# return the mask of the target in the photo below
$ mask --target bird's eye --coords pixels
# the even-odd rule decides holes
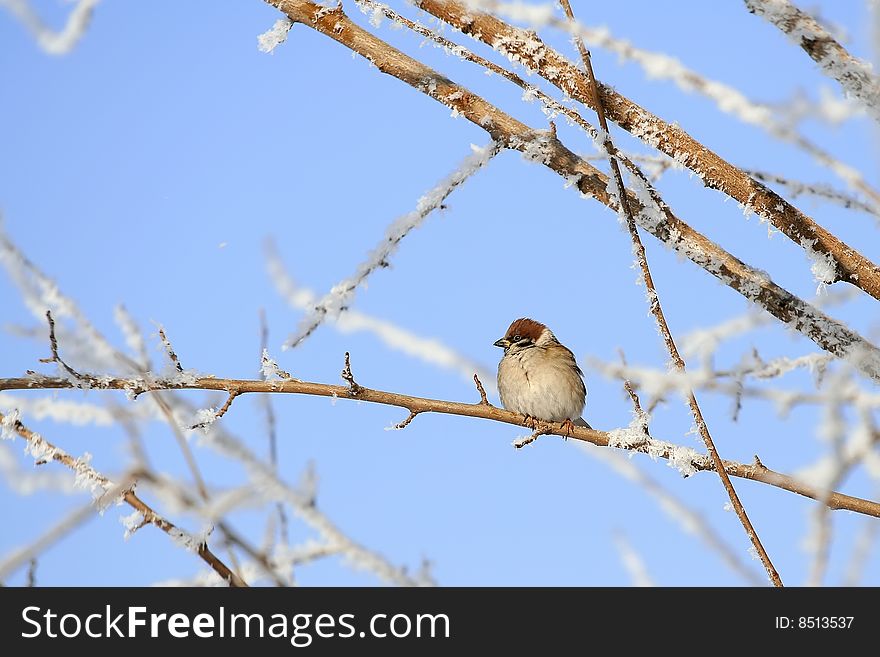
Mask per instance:
[[[513,342],[517,342],[521,340],[521,336],[520,335],[516,335],[514,336],[513,337]]]

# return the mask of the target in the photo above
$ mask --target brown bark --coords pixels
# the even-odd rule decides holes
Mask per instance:
[[[699,142],[681,128],[667,122],[600,82],[598,90],[609,119],[627,131],[676,160],[697,174],[706,186],[721,191],[753,210],[801,247],[832,256],[837,264],[837,279],[853,284],[880,301],[880,267],[822,227],[811,218],[770,189]],[[465,33],[489,45],[533,70],[576,100],[596,109],[588,79],[573,63],[542,42],[536,34],[511,26],[494,16],[477,11],[456,0],[415,0],[417,6]]]
[[[306,0],[266,0],[282,11],[293,21],[314,29],[367,58],[378,70],[399,79],[460,113],[465,118],[486,130],[493,138],[509,147],[522,151],[568,180],[577,180],[577,188],[616,211],[617,205],[607,191],[608,177],[569,150],[552,134],[536,131],[502,111],[471,91],[389,45],[350,20],[340,8],[328,8]],[[822,348],[841,358],[849,358],[861,371],[880,382],[880,350],[844,325],[828,317],[812,306],[774,283],[763,273],[748,266],[679,219],[665,205],[660,216],[643,212],[644,208],[635,195],[629,194],[629,202],[641,226],[665,243],[779,319],[802,333]]]
[[[237,395],[248,393],[302,394],[354,400],[396,406],[407,410],[413,415],[430,412],[487,419],[523,427],[525,416],[480,401],[472,404],[418,397],[367,388],[359,384],[354,392],[352,387],[293,380],[271,381],[228,379],[209,377],[200,378],[190,383],[158,380],[103,378],[86,377],[77,384],[67,379],[32,376],[23,378],[0,379],[0,390],[68,389],[86,385],[91,389],[125,390],[139,394],[157,390],[181,389],[218,390]],[[730,475],[767,484],[814,499],[834,510],[843,509],[880,518],[880,503],[822,489],[769,469],[757,460],[752,465],[723,460],[724,470]],[[611,437],[608,432],[578,427],[569,428],[555,423],[541,425],[540,429],[544,434],[576,439],[602,447],[608,447]],[[671,450],[675,445],[646,440],[640,443],[629,444],[621,448],[666,459],[673,457]],[[693,469],[700,471],[714,471],[714,467],[709,457],[700,455],[692,463]]]

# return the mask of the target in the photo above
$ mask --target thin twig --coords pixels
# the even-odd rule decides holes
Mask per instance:
[[[590,54],[579,35],[575,40],[586,70],[593,94],[594,104],[604,136],[621,210],[624,215],[647,290],[650,303],[650,309],[655,318],[669,353],[677,369],[685,371],[685,363],[678,350],[662,309],[649,267],[645,249],[639,236],[636,222],[627,199],[620,169],[616,159],[611,153],[613,148],[603,104],[592,66]],[[782,581],[749,518],[725,470],[695,396],[692,390],[688,393],[688,400],[696,425],[725,488],[735,511],[741,522],[745,531],[758,553],[772,582],[778,587],[783,586]],[[569,20],[574,22],[575,18],[568,0],[559,0]]]
[[[350,361],[350,353],[345,351],[344,360],[344,368],[341,374],[342,378],[349,384],[349,390],[352,396],[357,396],[364,389],[356,383],[351,370]]]
[[[480,404],[486,405],[490,405],[488,401],[486,392],[481,382],[477,373],[475,373],[473,377],[477,389],[480,395],[481,399]]]
[[[165,348],[166,352],[174,366],[175,366],[178,372],[183,372],[184,370],[172,345],[167,337],[163,327],[160,325],[158,328],[158,332],[162,343]]]
[[[548,423],[538,422],[536,425],[532,434],[524,438],[517,439],[513,442],[513,446],[517,449],[520,449],[532,443],[540,437],[544,435],[548,435],[553,433],[554,426]],[[562,433],[563,437],[567,437],[568,436]]]
[[[190,426],[189,429],[193,430],[208,427],[216,420],[224,416],[231,406],[233,401],[239,394],[239,392],[235,390],[230,390],[226,401],[220,409],[214,413],[210,420],[206,420]]]
[[[40,362],[47,363],[54,362],[58,364],[73,377],[77,379],[83,379],[82,375],[67,364],[59,355],[58,347],[55,330],[55,322],[50,310],[46,310],[46,317],[48,321],[50,346],[52,357],[47,359],[40,359]]]
[[[395,425],[394,428],[398,430],[402,429],[409,425],[415,418],[419,413],[411,410],[407,418],[401,422]]]

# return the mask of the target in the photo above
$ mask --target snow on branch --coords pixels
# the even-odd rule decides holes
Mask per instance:
[[[820,67],[826,74],[838,81],[848,94],[862,103],[874,120],[880,121],[880,82],[869,64],[853,56],[824,28],[810,15],[800,10],[788,0],[743,0],[749,11],[767,20],[788,36],[791,41],[803,49]]]
[[[39,45],[46,53],[54,55],[64,55],[70,52],[77,44],[84,34],[90,22],[95,7],[100,0],[79,0],[70,12],[64,25],[59,31],[55,31],[45,25],[38,15],[32,9],[28,0],[0,0],[0,6],[4,6],[24,24],[34,37]]]
[[[488,419],[518,426],[523,426],[527,419],[520,414],[480,402],[468,403],[418,397],[359,386],[356,394],[347,386],[293,380],[273,381],[226,379],[209,376],[191,382],[152,380],[150,390],[223,390],[239,394],[256,393],[299,394],[351,400],[399,407],[416,414],[430,412]],[[282,499],[294,506],[298,516],[320,531],[331,534],[330,538],[349,541],[348,545],[357,561],[367,564],[376,572],[390,573],[379,556],[344,537],[329,522],[301,493],[290,488],[279,480],[273,468],[257,459],[248,448],[217,426],[205,438],[205,443],[218,448],[224,455],[245,465],[258,488],[266,491],[272,501]],[[590,442],[601,447],[609,447],[614,437],[616,447],[647,454],[656,459],[666,459],[681,472],[714,471],[714,466],[709,459],[688,447],[644,437],[644,432],[622,430],[614,433],[556,423],[540,423],[541,435],[555,435]],[[846,509],[880,517],[880,503],[834,492],[826,498],[826,492],[808,483],[771,470],[759,462],[750,465],[724,460],[723,467],[729,475],[754,480],[812,498],[823,500],[831,509]],[[30,378],[0,379],[0,390],[25,389],[68,389],[74,387],[68,379],[43,377],[36,380]],[[139,381],[128,379],[102,378],[100,389],[112,390],[129,389]]]
[[[109,504],[125,502],[141,513],[146,522],[154,525],[170,536],[175,543],[197,554],[221,576],[230,586],[248,586],[245,582],[218,559],[207,547],[204,541],[182,530],[169,521],[159,515],[139,498],[130,487],[121,488],[89,465],[92,456],[86,453],[81,457],[74,458],[63,450],[48,442],[39,434],[32,431],[23,425],[15,412],[8,415],[0,413],[0,423],[4,428],[4,434],[13,433],[27,442],[26,450],[34,459],[38,466],[53,460],[66,466],[75,473],[75,485],[90,491],[98,511],[102,513]]]
[[[404,238],[434,211],[444,207],[443,203],[451,193],[492,159],[500,150],[500,144],[493,142],[484,147],[471,146],[473,151],[455,171],[420,198],[414,211],[400,217],[391,224],[377,246],[368,255],[367,260],[360,264],[350,278],[341,281],[322,297],[300,323],[296,333],[292,334],[283,345],[284,349],[294,348],[311,335],[327,317],[336,318],[349,307],[357,290],[376,269],[390,266],[389,259]]]
[[[289,19],[280,19],[275,22],[271,28],[257,37],[258,43],[258,49],[262,52],[271,54],[275,48],[286,41],[289,32],[293,24]]]
[[[599,83],[598,91],[609,119],[649,145],[678,160],[698,175],[703,184],[730,196],[761,217],[800,246],[803,239],[816,240],[813,247],[830,254],[837,264],[837,278],[855,285],[880,300],[880,268],[857,250],[846,244],[793,205],[699,142],[679,126],[670,124],[617,92],[612,87]],[[591,86],[583,73],[573,63],[542,41],[535,33],[510,26],[493,15],[479,12],[457,0],[414,0],[417,6],[443,21],[492,47],[512,61],[520,63],[538,74],[570,96],[596,109]],[[486,5],[495,10],[499,3],[492,2]],[[281,3],[286,8],[291,4],[291,0]]]
[[[617,55],[623,61],[631,61],[641,66],[649,79],[670,80],[684,92],[700,94],[716,103],[719,109],[732,115],[743,122],[760,128],[772,136],[802,149],[821,164],[827,167],[853,189],[869,196],[880,202],[880,197],[859,171],[839,160],[797,130],[797,121],[788,116],[779,118],[779,108],[753,101],[735,87],[707,77],[686,66],[678,59],[664,53],[645,50],[637,47],[625,40],[614,37],[606,27],[597,28],[575,24],[565,25],[555,17],[549,24],[586,38],[591,45],[602,48]],[[827,89],[823,89],[819,105],[812,101],[800,103],[799,117],[806,113],[818,113],[821,118],[838,122],[853,114],[850,101],[834,101]],[[502,13],[515,14],[515,10],[506,10],[508,3],[494,3],[495,7]],[[763,179],[747,171],[754,179]]]
[[[339,7],[330,11],[308,0],[279,0],[278,7],[293,20],[318,31],[367,58],[379,70],[395,77],[456,111],[468,120],[488,131],[494,139],[526,153],[537,153],[540,161],[568,181],[576,181],[578,192],[595,198],[613,209],[617,208],[608,191],[608,178],[562,144],[554,135],[535,131],[477,95],[427,66],[393,48],[350,20]],[[880,380],[880,351],[861,336],[777,285],[764,273],[750,267],[676,217],[668,207],[644,206],[650,200],[637,197],[629,201],[638,211],[639,224],[672,248],[778,318],[837,356],[852,359],[867,375]],[[561,68],[552,74],[546,69],[552,52],[532,34],[515,31],[495,18],[484,14],[478,15],[454,0],[418,0],[418,6],[457,26],[469,29],[471,34],[492,44],[497,35],[513,35],[507,51],[534,64],[542,75],[561,84],[575,96],[588,102],[589,86],[576,67],[556,53],[552,55]],[[820,231],[840,262],[847,260],[862,273],[851,281],[880,298],[880,269],[868,264],[856,265],[864,259],[789,205],[788,213],[783,212],[788,228],[797,225],[806,232]],[[634,116],[647,113],[607,87],[602,87],[603,103],[615,103],[614,115],[621,126],[631,128]],[[761,188],[765,201],[787,207],[783,200],[737,169],[733,173],[746,177],[744,183],[750,191],[742,200],[753,205]],[[694,139],[654,117],[652,121],[658,122],[655,141],[667,141],[657,135],[666,131],[676,132],[676,148],[683,146],[680,139]],[[712,158],[720,168],[733,168],[712,153]],[[705,146],[696,145],[698,153],[706,154]],[[650,190],[644,186],[639,190],[650,196]]]

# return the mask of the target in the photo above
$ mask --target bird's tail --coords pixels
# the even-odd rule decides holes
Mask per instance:
[[[583,418],[577,418],[579,419],[573,421],[574,425],[593,430],[593,429],[590,424],[586,422]]]

